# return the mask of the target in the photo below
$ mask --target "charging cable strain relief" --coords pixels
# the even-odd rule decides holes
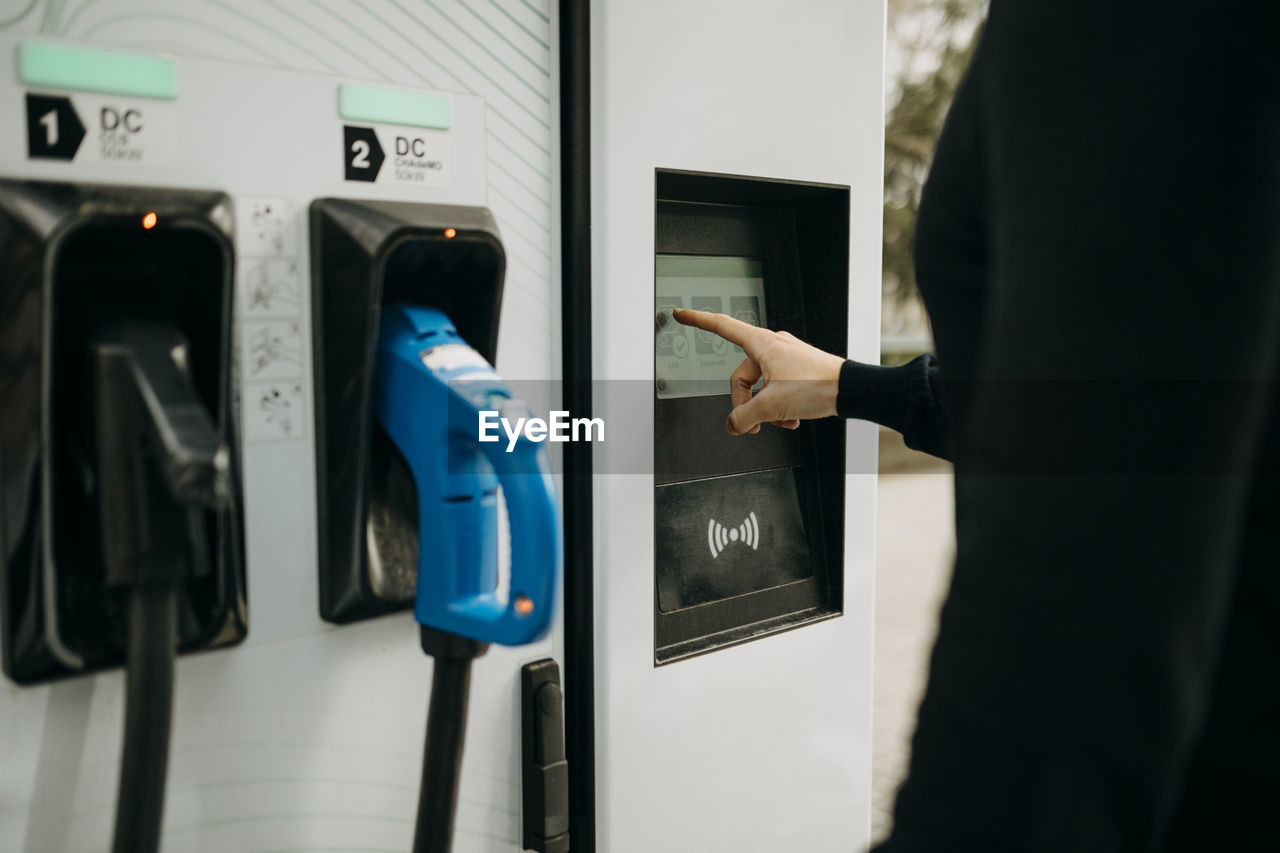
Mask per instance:
[[[483,656],[489,648],[489,643],[480,641],[423,625],[419,627],[421,646],[425,653],[439,660],[469,661]]]

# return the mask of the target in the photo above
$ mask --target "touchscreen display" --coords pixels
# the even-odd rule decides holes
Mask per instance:
[[[763,267],[759,260],[741,257],[658,254],[656,258],[656,318],[655,365],[656,391],[658,399],[729,394],[729,377],[746,356],[743,350],[714,334],[682,325],[671,318],[673,308],[688,308],[729,315],[752,325],[766,326]]]

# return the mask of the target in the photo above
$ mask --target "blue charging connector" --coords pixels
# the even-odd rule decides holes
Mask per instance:
[[[373,387],[373,412],[409,467],[418,497],[418,559],[415,610],[424,649],[435,661],[413,853],[450,853],[465,730],[471,661],[484,654],[488,644],[519,645],[537,640],[548,629],[562,561],[562,533],[547,449],[521,435],[514,443],[480,442],[480,412],[493,411],[510,422],[530,414],[483,357],[465,343],[447,316],[437,309],[395,303],[383,308]],[[495,590],[498,577],[498,486],[508,509],[511,549],[510,593],[504,602]]]
[[[373,389],[373,412],[410,467],[418,495],[419,539],[415,616],[421,625],[484,642],[515,645],[536,641],[549,627],[562,559],[562,537],[558,505],[546,447],[521,435],[515,442],[479,442],[480,411],[495,411],[512,423],[531,414],[486,360],[463,340],[448,317],[436,308],[394,303],[383,308]],[[499,484],[508,510],[511,550],[510,592],[505,603],[497,597],[497,488]]]

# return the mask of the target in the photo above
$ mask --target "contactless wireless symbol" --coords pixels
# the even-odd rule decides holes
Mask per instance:
[[[759,527],[755,513],[751,512],[748,517],[737,528],[727,528],[712,519],[708,523],[708,542],[712,557],[716,559],[730,542],[740,542],[750,547],[754,550],[758,550],[759,544]]]

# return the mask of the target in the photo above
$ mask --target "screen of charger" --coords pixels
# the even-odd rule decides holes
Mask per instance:
[[[755,326],[766,326],[763,265],[758,259],[740,257],[659,254],[656,258],[656,321],[655,362],[656,394],[659,399],[729,394],[729,377],[746,356],[742,349],[712,333],[682,325],[672,318],[672,309],[687,308],[729,315]]]

